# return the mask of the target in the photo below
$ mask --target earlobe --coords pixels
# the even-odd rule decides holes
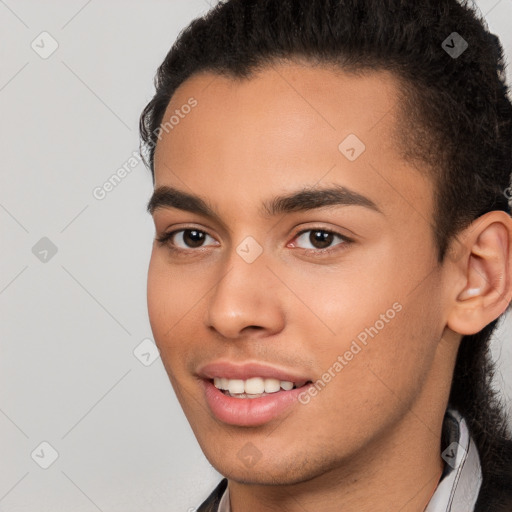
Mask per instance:
[[[466,229],[463,237],[464,255],[454,266],[454,271],[457,275],[457,282],[462,284],[459,288],[453,291],[453,302],[447,322],[447,326],[454,331],[463,335],[475,334],[501,315],[507,308],[510,302],[512,293],[512,220],[506,212],[498,211],[492,211],[478,218]]]

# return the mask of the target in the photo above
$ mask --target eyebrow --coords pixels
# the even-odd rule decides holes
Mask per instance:
[[[355,205],[370,209],[382,214],[382,212],[372,200],[352,190],[340,185],[336,185],[328,188],[312,189],[304,189],[284,195],[275,197],[270,200],[263,202],[260,212],[263,217],[274,217],[278,215],[333,206],[350,206]],[[157,209],[174,208],[197,214],[214,219],[222,223],[218,215],[205,199],[169,186],[159,186],[155,190],[147,206],[148,213],[153,214]]]

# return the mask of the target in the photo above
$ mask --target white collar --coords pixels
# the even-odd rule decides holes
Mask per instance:
[[[443,428],[447,430],[448,446],[441,454],[446,463],[445,470],[433,496],[424,512],[473,512],[478,496],[482,481],[482,472],[477,448],[469,433],[466,421],[455,409],[448,407],[444,420]],[[231,512],[228,487],[227,486],[219,503],[218,512]]]
[[[425,511],[426,512],[473,512],[478,496],[482,482],[482,472],[477,448],[469,433],[466,421],[455,409],[448,407],[445,419],[445,425],[448,429],[448,446],[441,454],[446,463],[446,469],[440,482]]]

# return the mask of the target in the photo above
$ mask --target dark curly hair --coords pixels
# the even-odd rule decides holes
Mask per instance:
[[[512,169],[512,106],[505,81],[503,50],[498,38],[489,32],[483,19],[466,1],[440,0],[222,0],[206,15],[195,20],[182,32],[158,69],[155,79],[156,92],[140,117],[141,154],[154,179],[154,154],[164,113],[176,89],[194,74],[204,71],[239,79],[250,78],[256,72],[280,60],[304,60],[312,64],[334,65],[348,72],[383,70],[391,72],[399,79],[400,89],[398,138],[403,157],[409,161],[424,163],[435,184],[435,206],[432,225],[440,263],[453,256],[458,233],[478,217],[493,210],[511,211],[507,197]],[[449,401],[465,418],[479,451],[484,479],[476,508],[478,512],[512,511],[512,440],[504,407],[492,385],[495,368],[488,344],[501,316],[475,335],[463,336],[457,357]],[[456,31],[469,45],[461,55],[450,55],[442,45]]]

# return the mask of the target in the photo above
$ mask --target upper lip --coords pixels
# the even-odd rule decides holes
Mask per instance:
[[[253,377],[274,378],[283,381],[287,381],[295,383],[300,382],[306,382],[310,379],[307,376],[295,374],[287,370],[256,362],[236,363],[218,360],[207,364],[201,367],[198,371],[199,376],[206,379],[212,379],[216,377],[221,377],[231,379],[237,379],[246,380]]]

